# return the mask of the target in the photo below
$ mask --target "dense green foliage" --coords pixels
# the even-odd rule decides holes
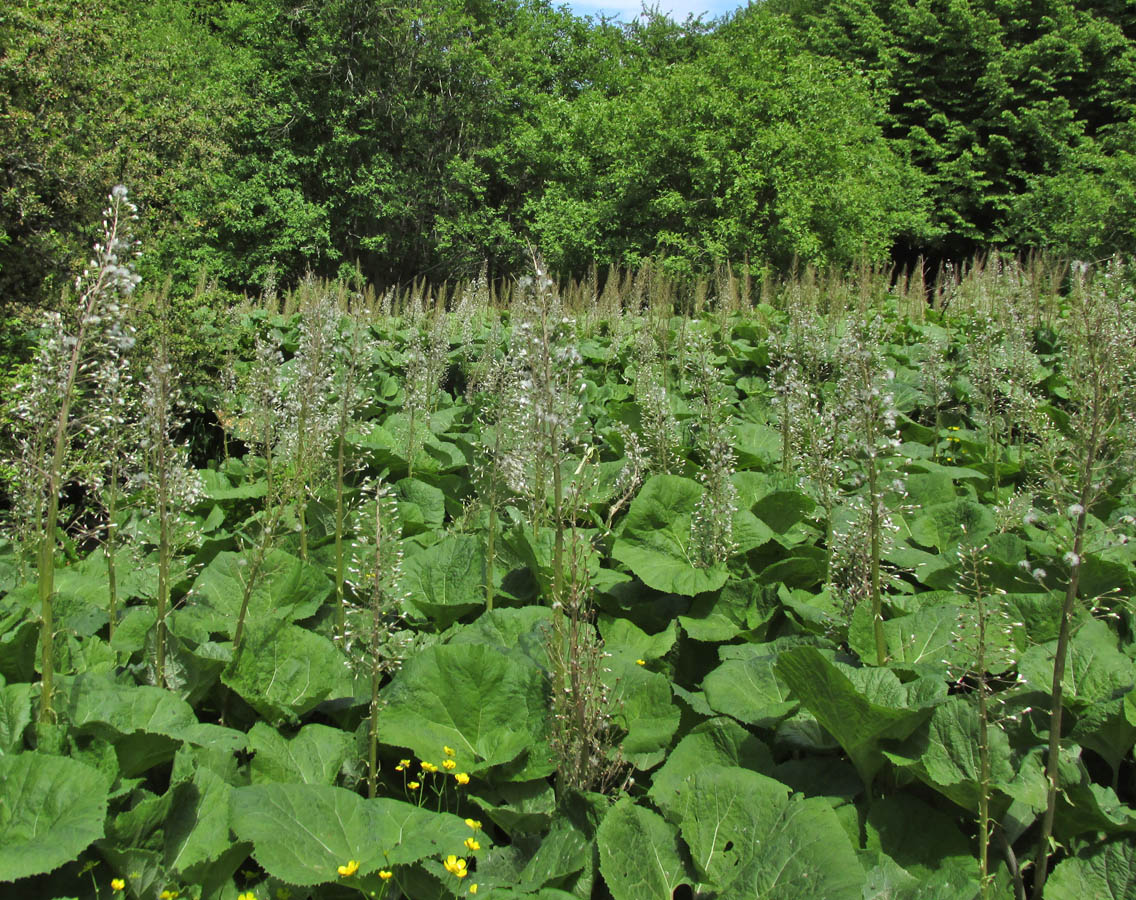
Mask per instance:
[[[1136,656],[1131,599],[1136,588],[1136,297],[1117,266],[1074,274],[1064,297],[1047,271],[991,270],[941,284],[931,310],[919,285],[893,292],[884,280],[792,284],[759,300],[737,279],[718,285],[712,307],[685,318],[640,283],[572,308],[540,274],[496,309],[477,283],[461,290],[450,312],[413,296],[400,309],[311,282],[286,300],[295,313],[249,310],[227,332],[231,355],[211,378],[212,443],[198,443],[199,466],[175,452],[186,432],[158,390],[170,370],[164,305],[149,310],[155,336],[127,345],[87,338],[82,372],[133,374],[111,395],[102,379],[74,381],[58,540],[49,632],[44,635],[33,553],[43,542],[25,505],[6,521],[0,552],[0,884],[26,898],[314,898],[618,900],[797,898],[1007,900],[1047,882],[1045,896],[1133,899],[1131,831],[1136,827]],[[36,411],[25,401],[11,403],[13,445],[35,451]],[[43,479],[35,452],[12,457],[11,499]],[[57,385],[49,331],[26,383]],[[107,473],[108,447],[122,467]]]
[[[936,246],[957,259],[990,242],[1025,249],[1044,245],[1091,259],[1130,250],[1136,242],[1133,225],[1132,166],[1136,147],[1131,122],[1136,107],[1136,23],[1131,4],[1100,4],[1064,0],[1024,3],[923,0],[842,0],[834,3],[805,0],[772,0],[771,6],[789,13],[801,28],[811,49],[842,60],[869,74],[887,103],[886,130],[929,178]]]
[[[53,301],[90,244],[80,223],[91,221],[108,184],[126,183],[147,214],[145,274],[154,281],[173,275],[175,292],[186,293],[204,276],[230,291],[256,291],[268,282],[292,286],[304,275],[360,275],[379,286],[412,280],[522,274],[535,248],[560,275],[656,259],[675,273],[705,272],[724,262],[784,270],[797,261],[839,266],[924,253],[959,258],[992,244],[1098,258],[1133,246],[1136,67],[1132,15],[1126,4],[941,2],[754,3],[723,22],[675,24],[656,14],[626,25],[580,19],[544,0],[404,0],[378,5],[349,0],[303,5],[264,0],[238,2],[17,0],[0,14],[0,303]]]

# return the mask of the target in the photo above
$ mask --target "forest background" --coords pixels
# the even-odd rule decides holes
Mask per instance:
[[[381,288],[422,277],[434,283],[488,274],[506,278],[529,270],[533,250],[560,276],[580,276],[593,266],[637,267],[650,259],[675,276],[704,273],[725,262],[767,272],[806,263],[822,266],[963,259],[992,246],[1023,253],[1039,249],[1091,261],[1136,246],[1136,4],[1128,0],[767,0],[710,22],[646,13],[630,23],[581,17],[543,0],[333,0],[317,3],[265,0],[13,0],[0,11],[0,303],[38,306],[55,298],[85,260],[108,184],[125,183],[143,210],[144,278],[187,295],[205,280],[227,294],[295,284],[302,276],[358,277]]]

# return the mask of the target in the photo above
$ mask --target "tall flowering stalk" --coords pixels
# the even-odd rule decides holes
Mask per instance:
[[[380,480],[363,488],[372,498],[359,510],[355,523],[348,578],[353,592],[346,606],[346,625],[339,639],[351,666],[358,675],[369,679],[370,689],[368,736],[368,797],[376,797],[378,772],[378,734],[381,705],[379,690],[385,675],[398,669],[417,641],[414,633],[406,627],[402,615],[402,550],[397,524],[399,520],[396,502],[387,485]]]
[[[733,421],[731,401],[716,364],[711,337],[701,329],[693,332],[688,367],[698,413],[697,423],[696,448],[701,464],[699,479],[706,489],[692,515],[691,529],[692,547],[699,563],[708,567],[724,561],[734,552],[733,521],[738,508],[738,492],[731,479],[736,467],[736,456],[733,449]]]
[[[337,341],[334,352],[336,361],[333,383],[335,424],[336,470],[335,499],[335,581],[337,604],[337,633],[342,637],[346,626],[345,586],[346,582],[346,510],[347,436],[358,408],[364,400],[362,388],[367,366],[373,353],[374,342],[369,339],[369,328],[363,323],[352,318],[347,322],[348,333]]]
[[[1053,486],[1055,506],[1065,509],[1072,523],[1070,547],[1065,557],[1069,569],[1055,654],[1046,774],[1048,784],[1047,803],[1039,835],[1033,887],[1033,900],[1041,900],[1046,879],[1059,785],[1059,758],[1063,717],[1064,676],[1084,557],[1088,518],[1093,507],[1106,496],[1115,478],[1131,478],[1136,464],[1136,302],[1119,262],[1092,276],[1083,265],[1075,270],[1067,317],[1063,324],[1061,370],[1068,401],[1063,409],[1051,408],[1033,423],[1039,444],[1037,452],[1049,484]]]
[[[534,294],[519,323],[514,327],[510,341],[510,358],[516,373],[517,404],[509,415],[508,428],[522,439],[507,441],[504,462],[509,485],[519,493],[530,496],[534,538],[538,533],[547,508],[547,476],[552,477],[552,517],[554,530],[552,603],[560,601],[564,583],[565,518],[567,509],[563,468],[569,449],[578,442],[582,410],[581,395],[584,385],[579,373],[583,360],[573,341],[573,320],[564,315],[555,287],[538,258],[535,262]]]
[[[904,493],[903,480],[887,478],[900,443],[896,427],[898,412],[891,389],[894,373],[886,367],[883,349],[886,345],[881,318],[877,317],[869,321],[851,321],[838,349],[841,371],[836,387],[837,411],[844,426],[839,437],[842,447],[842,455],[849,467],[858,467],[857,480],[865,489],[867,540],[867,592],[871,607],[878,666],[887,661],[887,646],[883,626],[881,579],[881,557],[891,522],[890,511],[884,503],[887,492]]]
[[[332,398],[335,380],[336,346],[340,313],[338,304],[331,295],[322,292],[313,296],[306,296],[300,310],[299,345],[291,363],[289,376],[282,386],[284,398],[280,438],[279,456],[288,461],[299,502],[297,511],[301,559],[308,561],[307,503],[313,490],[328,474],[327,448],[336,434],[337,414]]]
[[[182,423],[177,411],[180,397],[170,349],[170,313],[168,296],[163,292],[158,296],[156,310],[156,339],[151,362],[146,370],[142,390],[142,415],[140,423],[140,440],[143,453],[142,470],[137,477],[141,489],[140,500],[148,506],[158,525],[158,572],[154,667],[156,684],[160,686],[166,683],[167,623],[171,598],[171,570],[175,554],[186,545],[196,542],[194,532],[176,528],[181,511],[193,507],[201,497],[201,482],[188,463],[188,448],[173,438]]]
[[[73,408],[80,396],[82,382],[98,367],[89,354],[93,346],[122,332],[119,299],[130,295],[141,280],[132,267],[138,248],[131,235],[130,222],[136,219],[136,207],[128,200],[126,188],[120,185],[111,190],[104,214],[101,239],[94,245],[94,257],[76,281],[77,313],[73,330],[65,332],[62,320],[57,317],[47,323],[48,336],[37,357],[32,379],[25,392],[26,402],[15,411],[26,427],[22,453],[28,484],[32,486],[31,512],[39,525],[37,558],[39,603],[41,610],[41,700],[37,719],[42,727],[54,721],[54,570],[60,497],[72,469],[71,445],[76,419]]]

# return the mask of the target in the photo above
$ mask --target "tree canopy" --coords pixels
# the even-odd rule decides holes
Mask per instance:
[[[776,269],[803,262],[840,267],[915,252],[959,257],[993,245],[1023,251],[1040,248],[1091,258],[1132,249],[1136,221],[1136,20],[1131,3],[1091,4],[1066,0],[767,0],[722,20],[677,22],[650,12],[629,24],[581,18],[544,0],[339,0],[299,6],[279,0],[16,0],[0,12],[0,280],[3,302],[39,302],[57,292],[87,251],[89,228],[108,185],[125,182],[144,207],[148,273],[191,287],[203,276],[236,291],[317,275],[358,275],[377,284],[519,272],[537,251],[562,275],[605,264],[634,265],[651,258],[675,273],[704,271],[727,260]]]

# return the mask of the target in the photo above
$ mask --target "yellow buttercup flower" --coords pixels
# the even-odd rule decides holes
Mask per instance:
[[[455,750],[448,746],[443,746],[443,750],[444,754],[448,757],[453,757],[455,754]]]
[[[349,877],[355,874],[359,868],[359,863],[355,860],[350,860],[344,865],[338,866],[337,870],[340,877]]]
[[[475,831],[481,830],[482,824],[479,820],[475,820],[471,818],[467,818],[464,820],[466,825]]]
[[[163,890],[159,896],[161,900],[176,900],[179,896],[180,892],[176,889],[172,890]]]
[[[475,838],[471,837],[465,839],[464,844],[469,851],[474,852],[480,850],[481,846]]]
[[[393,876],[393,872],[388,870],[380,870],[378,874],[380,878],[384,881],[389,880]]]
[[[477,883],[472,883],[469,887],[469,894],[476,894],[478,889]]]
[[[452,771],[457,767],[457,763],[452,759],[445,759],[442,764],[442,767],[448,771]]]
[[[431,763],[423,761],[421,764],[421,768],[423,772],[430,773],[435,773],[438,771],[438,767]]]
[[[125,889],[125,880],[121,878],[113,878],[110,883],[112,890],[119,893]]]
[[[645,666],[647,662],[643,659],[636,659],[636,664],[640,666]]]
[[[453,874],[460,879],[466,877],[468,873],[466,859],[460,858],[452,854],[447,856],[443,864],[447,871]]]
[[[468,785],[470,781],[470,777],[467,773],[459,772],[454,775],[455,780],[458,784],[463,786]]]
[[[416,790],[420,787],[420,783],[417,781],[410,781],[407,786],[411,791]]]
[[[237,900],[256,900],[256,896],[254,892],[249,891],[239,894]]]

